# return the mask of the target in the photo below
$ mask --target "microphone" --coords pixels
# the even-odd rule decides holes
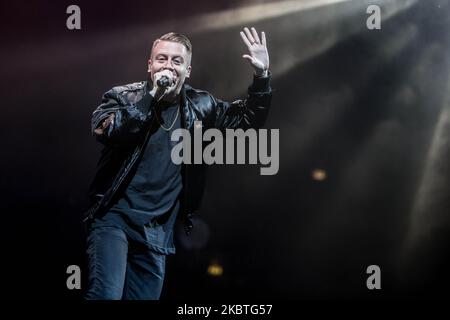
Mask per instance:
[[[163,87],[164,88],[170,86],[172,82],[167,76],[162,76],[161,78],[157,80],[157,84],[159,87]]]

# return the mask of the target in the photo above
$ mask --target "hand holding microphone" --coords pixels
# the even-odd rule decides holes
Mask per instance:
[[[169,87],[173,85],[174,76],[172,71],[166,69],[164,70],[163,70],[154,74],[157,86],[165,88],[165,87]]]
[[[155,73],[154,76],[153,88],[150,94],[154,97],[159,100],[173,89],[174,85],[175,85],[174,76],[172,72],[172,71],[166,69]]]
[[[160,87],[165,88],[170,86],[172,81],[165,75],[161,76],[157,81],[157,85]]]

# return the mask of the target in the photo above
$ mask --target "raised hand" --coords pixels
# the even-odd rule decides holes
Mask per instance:
[[[246,44],[250,54],[244,54],[242,57],[248,60],[251,65],[254,69],[257,76],[267,76],[269,65],[269,57],[267,48],[266,43],[266,37],[264,32],[261,33],[261,39],[259,36],[255,28],[253,26],[250,31],[246,26],[243,31],[240,32],[241,37],[245,44]]]

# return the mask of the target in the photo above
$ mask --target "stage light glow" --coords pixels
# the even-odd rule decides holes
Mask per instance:
[[[222,276],[223,272],[223,268],[219,263],[214,261],[208,266],[207,273],[211,276],[215,277],[219,277]]]
[[[311,176],[313,180],[318,181],[322,181],[326,180],[327,176],[327,172],[325,170],[321,169],[315,169],[311,172]]]

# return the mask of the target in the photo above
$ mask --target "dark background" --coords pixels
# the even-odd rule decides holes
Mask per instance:
[[[80,217],[87,204],[86,194],[101,147],[90,134],[90,116],[104,92],[113,86],[143,80],[146,76],[146,65],[152,42],[157,36],[170,31],[183,32],[191,38],[194,47],[190,85],[210,91],[218,98],[230,100],[244,96],[251,79],[251,70],[241,56],[246,51],[238,33],[245,25],[266,31],[271,62],[273,95],[272,109],[266,127],[280,129],[280,170],[276,176],[261,176],[256,165],[212,166],[209,171],[205,197],[192,237],[187,239],[177,230],[177,255],[169,257],[162,299],[217,299],[232,298],[309,299],[447,297],[450,241],[449,206],[450,57],[449,53],[450,3],[446,0],[327,1],[278,1],[274,4],[267,1],[113,1],[93,3],[85,0],[75,2],[19,1],[1,4],[1,143],[2,289],[11,298],[56,299],[81,299],[81,291],[66,289],[67,265],[80,265],[85,277],[84,232]],[[369,291],[366,287],[366,268],[371,264],[380,265],[382,291]],[[66,28],[66,9],[71,3],[81,6],[81,30],[71,31]],[[382,30],[368,30],[366,9],[369,4],[381,5]],[[213,261],[223,266],[223,275],[215,278],[206,272]],[[324,181],[313,180],[312,172],[317,169],[325,170],[327,177]],[[298,6],[312,3],[312,7],[303,10]],[[224,18],[217,13],[231,13]]]

